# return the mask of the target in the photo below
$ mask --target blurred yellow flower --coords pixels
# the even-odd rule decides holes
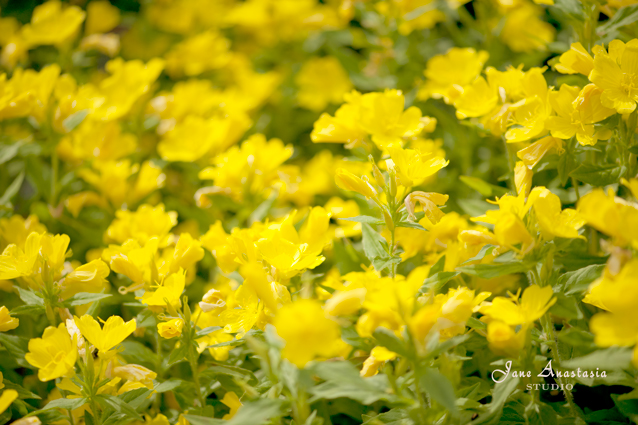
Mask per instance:
[[[312,58],[305,62],[301,69],[295,78],[295,82],[299,87],[297,94],[298,101],[301,106],[314,111],[323,111],[328,104],[342,102],[344,95],[352,89],[352,84],[346,72],[336,58],[331,56],[320,58]]]

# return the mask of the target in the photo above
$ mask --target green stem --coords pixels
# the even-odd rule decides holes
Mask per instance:
[[[51,195],[50,202],[51,206],[55,208],[56,204],[57,192],[57,184],[59,169],[59,160],[56,152],[54,148],[52,155],[51,156],[51,165],[52,169],[51,186]]]
[[[201,391],[201,387],[199,379],[198,364],[197,357],[194,352],[191,344],[189,351],[189,361],[193,377],[194,385],[195,383],[197,397],[202,408],[206,405],[205,400]]]
[[[547,339],[550,344],[552,351],[552,357],[556,365],[556,369],[561,369],[562,360],[560,355],[559,346],[555,331],[553,322],[550,316],[549,311],[542,317],[541,321],[544,331],[547,336]],[[574,402],[572,392],[565,386],[571,383],[570,380],[564,380],[563,377],[557,376],[556,379],[561,387],[570,408],[573,417],[580,417],[580,411]]]
[[[580,198],[580,196],[578,182],[573,176],[571,177],[572,183],[572,184],[574,187],[577,198],[578,201]]]
[[[552,351],[552,358],[555,363],[557,369],[561,369],[562,360],[560,355],[559,346],[552,319],[549,312],[546,312],[541,319],[541,324],[546,335],[547,339]],[[573,396],[570,390],[565,386],[570,383],[569,380],[565,382],[562,377],[557,376],[556,379],[561,387],[568,403],[573,417],[579,417],[580,412],[573,400]],[[540,286],[544,286],[538,272],[537,268],[533,268],[531,274],[536,284]]]

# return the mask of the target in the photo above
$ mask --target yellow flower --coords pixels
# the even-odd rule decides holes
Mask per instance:
[[[7,410],[8,407],[17,399],[18,395],[17,391],[12,389],[8,389],[3,391],[1,396],[0,397],[0,414]]]
[[[464,87],[472,83],[480,74],[489,55],[486,51],[477,51],[472,48],[463,48],[453,47],[446,53],[441,55],[437,55],[428,60],[424,73],[426,81],[419,91],[418,95],[420,99],[424,100],[429,98],[442,99],[448,104],[453,104],[455,100],[463,91]]]
[[[70,242],[69,236],[57,234],[59,235],[44,234],[41,239],[41,244],[40,253],[43,259],[51,270],[56,273],[62,269],[67,253],[68,246]]]
[[[533,173],[531,169],[521,161],[517,161],[515,165],[515,185],[517,193],[519,193],[522,191],[526,194],[528,194],[532,187],[532,183]]]
[[[533,207],[543,235],[546,239],[550,240],[555,237],[570,238],[578,238],[585,239],[584,236],[579,235],[578,231],[586,222],[575,209],[567,209],[561,210],[561,203],[559,197],[547,189],[543,189],[535,201]]]
[[[231,61],[230,41],[215,31],[206,31],[188,38],[175,46],[166,56],[166,68],[169,75],[173,78],[178,78],[183,76],[190,77],[196,76],[208,71],[218,69],[227,65]]]
[[[14,215],[8,218],[4,218],[0,219],[0,246],[3,248],[10,244],[15,244],[19,249],[24,249],[27,238],[33,232],[40,234],[46,233],[46,227],[40,223],[38,217],[34,215],[30,215],[26,219],[19,215]]]
[[[527,332],[526,327],[523,327],[517,332],[515,328],[499,320],[493,320],[488,323],[487,328],[487,339],[490,349],[496,354],[511,357],[518,357],[519,353],[523,350],[526,342]]]
[[[291,213],[279,224],[272,224],[262,234],[262,238],[255,243],[263,259],[276,269],[284,278],[289,278],[307,269],[314,269],[326,259],[320,254],[325,246],[329,245],[331,237],[328,231],[330,215],[323,207],[315,207],[310,210],[308,217],[298,232],[294,225],[296,212]]]
[[[429,229],[441,220],[445,215],[438,206],[444,206],[450,196],[432,192],[414,191],[405,198],[404,203],[409,216],[412,220],[416,220],[415,212],[417,203],[420,205],[425,215],[420,221],[420,224]]]
[[[305,62],[301,69],[295,78],[295,82],[299,87],[297,94],[298,101],[301,106],[314,111],[323,111],[329,103],[340,103],[343,99],[344,95],[352,89],[352,85],[346,72],[337,59],[331,56],[321,58],[312,58]]]
[[[634,178],[629,179],[631,180],[624,179],[626,178],[621,178],[621,183],[628,188],[634,197],[638,200],[638,179]]]
[[[416,312],[409,322],[410,329],[416,340],[421,344],[426,342],[428,335],[433,331],[437,331],[442,339],[448,339],[465,331],[466,324],[467,320],[471,317],[472,313],[478,311],[480,304],[492,294],[485,292],[475,295],[475,291],[464,287],[460,287],[455,289],[449,289],[446,294],[437,294],[433,299],[431,304],[427,304]]]
[[[234,336],[224,331],[224,329],[220,329],[197,340],[200,345],[200,351],[203,351],[207,347],[210,354],[216,361],[226,361],[229,357],[229,351],[233,349],[234,347],[230,345],[217,347],[210,347],[217,344],[234,340]]]
[[[577,209],[588,225],[613,238],[614,244],[621,246],[631,245],[634,249],[638,249],[638,207],[634,204],[615,196],[611,188],[606,195],[603,189],[597,188],[580,199],[577,205]]]
[[[334,355],[338,350],[339,344],[343,343],[340,338],[340,329],[337,323],[327,318],[321,306],[318,301],[307,299],[300,299],[279,309],[273,323],[279,336],[286,342],[281,355],[297,366],[301,368],[318,356],[327,357]]]
[[[181,269],[187,269],[202,259],[204,255],[204,251],[201,245],[202,245],[200,241],[196,240],[188,233],[181,233],[172,254],[170,261],[169,273],[175,273]]]
[[[114,367],[112,373],[113,376],[127,381],[138,382],[150,389],[153,389],[153,380],[158,376],[155,372],[145,367],[135,364],[126,364],[128,365]]]
[[[127,241],[121,246],[112,245],[102,252],[102,259],[110,264],[111,269],[115,272],[122,274],[128,277],[135,283],[151,282],[152,277],[151,272],[152,262],[158,250],[158,239],[155,237],[148,240],[143,247],[137,241],[132,239]]]
[[[431,152],[423,153],[418,150],[404,149],[397,145],[387,147],[396,171],[396,176],[399,183],[404,187],[409,188],[420,185],[426,179],[448,165],[450,163],[445,158],[438,156]]]
[[[420,30],[433,28],[437,23],[445,20],[445,15],[442,11],[438,9],[434,0],[396,0],[391,2],[379,2],[377,10],[384,15],[397,18],[399,33],[405,36],[409,35],[413,30]],[[450,7],[454,7],[454,1],[448,1]]]
[[[86,34],[97,34],[109,32],[119,24],[120,20],[120,10],[116,7],[106,0],[91,1],[87,6],[87,15],[85,29]]]
[[[96,92],[91,96],[95,101],[95,108],[90,112],[94,119],[113,120],[120,118],[128,113],[139,99],[150,91],[152,85],[164,68],[164,62],[160,59],[154,58],[145,64],[138,60],[134,60],[126,62],[120,57],[107,62],[105,68],[111,75],[100,82]]]
[[[579,73],[588,76],[594,67],[594,59],[579,41],[570,45],[570,49],[561,55],[559,59],[559,63],[555,64],[555,69],[559,72],[565,74],[574,74]]]
[[[497,297],[490,303],[486,303],[480,307],[480,312],[485,315],[489,321],[497,320],[511,326],[532,324],[547,312],[552,305],[557,301],[553,296],[553,291],[550,286],[540,287],[537,285],[531,285],[523,291],[523,294],[519,301],[517,294],[511,298]]]
[[[24,244],[24,249],[19,248],[17,245],[11,244],[6,247],[0,258],[0,279],[14,279],[19,277],[31,275],[34,271],[34,268],[39,257],[43,235],[33,231],[27,238]]]
[[[602,276],[590,285],[587,295],[583,298],[583,302],[591,304],[599,308],[612,312],[618,312],[635,310],[635,303],[638,298],[638,259],[632,259],[617,272],[613,272],[607,267],[605,268]]]
[[[359,177],[342,168],[340,168],[335,171],[335,182],[338,187],[344,190],[357,192],[364,196],[368,199],[375,198],[377,194],[375,189],[368,181],[367,176]]]
[[[134,134],[122,132],[119,122],[105,122],[94,119],[89,115],[73,132],[63,137],[56,149],[61,158],[71,161],[76,162],[84,160],[97,159],[104,161],[112,160],[116,160],[130,154],[136,149],[137,143],[137,139]],[[103,168],[101,162],[94,162],[94,168],[99,169]],[[69,100],[75,104],[78,102],[73,95]]]
[[[166,322],[161,322],[157,324],[159,334],[164,338],[168,339],[180,336],[185,322],[181,319],[177,318],[178,319],[173,319]]]
[[[247,286],[241,285],[233,294],[235,307],[224,310],[219,316],[219,321],[223,326],[223,331],[227,333],[237,333],[239,338],[256,326],[262,329],[265,325],[263,309],[263,303],[260,303],[257,295],[253,289]]]
[[[189,115],[182,121],[176,124],[171,130],[164,134],[158,146],[158,151],[162,158],[169,161],[178,161],[189,162],[213,156],[223,152],[238,141],[244,133],[252,124],[249,118],[242,112],[223,117],[204,118],[193,115]]]
[[[363,142],[367,135],[366,131],[359,125],[361,96],[359,92],[354,91],[344,96],[345,103],[335,113],[334,117],[324,112],[314,124],[310,139],[315,143],[344,143],[348,147],[353,147]]]
[[[524,2],[518,7],[505,13],[505,21],[500,32],[500,39],[506,44],[515,52],[529,52],[535,50],[546,50],[546,45],[554,40],[556,30],[552,25],[540,19],[541,14],[544,14],[544,10],[534,4],[528,2]]]
[[[141,298],[141,302],[152,307],[163,307],[167,306],[165,299],[173,306],[181,306],[181,296],[185,286],[185,274],[182,270],[177,272],[172,274],[165,279],[164,282],[153,291],[146,291]]]
[[[88,263],[75,268],[72,272],[67,275],[61,283],[62,292],[61,295],[64,300],[80,292],[90,292],[92,293],[99,292],[106,287],[106,279],[110,271],[106,263],[99,258]]]
[[[52,0],[34,8],[30,24],[24,25],[22,29],[22,36],[29,45],[34,47],[40,45],[60,45],[68,41],[76,35],[87,14],[76,6],[63,7],[61,2],[56,0]]]
[[[0,332],[5,332],[17,328],[19,324],[19,319],[10,316],[10,313],[6,306],[0,306]]]
[[[242,405],[242,404],[237,395],[233,391],[228,391],[220,401],[230,409],[229,413],[225,414],[222,418],[224,420],[229,420],[234,417],[237,412]]]
[[[177,213],[173,211],[165,212],[164,205],[160,204],[155,207],[145,204],[138,208],[135,212],[124,210],[120,210],[116,212],[116,217],[107,229],[106,236],[111,240],[119,243],[123,243],[129,239],[134,239],[141,243],[146,243],[150,238],[157,237],[161,246],[165,246],[168,241],[169,232],[177,223]]]
[[[370,93],[361,95],[360,104],[360,126],[370,134],[372,140],[379,148],[383,148],[393,143],[398,143],[404,138],[418,136],[425,127],[425,122],[422,118],[422,114],[419,108],[413,106],[404,111],[405,98],[400,90],[387,90],[382,93]]]
[[[369,357],[365,360],[362,368],[359,374],[363,377],[368,377],[376,375],[383,364],[388,361],[393,360],[398,356],[393,352],[382,346],[378,346],[373,348],[371,352]]]
[[[591,284],[588,293],[582,301],[606,310],[593,316],[590,321],[590,328],[595,336],[595,343],[600,346],[632,346],[638,344],[638,313],[635,307],[638,300],[637,280],[638,260],[633,258],[618,271],[613,271],[608,264],[602,276]]]
[[[58,327],[50,326],[45,329],[42,338],[35,338],[30,340],[28,346],[29,351],[25,357],[30,364],[38,368],[38,378],[44,382],[64,376],[73,374],[75,362],[78,354],[76,343],[71,337],[65,325],[62,322]]]
[[[40,71],[16,69],[9,81],[6,80],[6,74],[0,75],[0,119],[17,118],[22,117],[33,116],[41,123],[46,117],[47,108],[50,103],[50,98],[57,80],[60,74],[61,70],[59,66],[54,64],[45,67]]]
[[[324,307],[326,314],[333,316],[344,316],[356,314],[362,307],[365,299],[366,292],[366,288],[354,288],[356,289],[335,292],[327,301]]]
[[[551,131],[552,136],[562,139],[569,139],[575,136],[581,145],[595,145],[598,139],[608,139],[612,133],[607,129],[595,129],[594,124],[601,121],[615,113],[613,109],[604,107],[601,102],[601,90],[591,83],[581,90],[577,87],[562,84],[558,92],[552,91],[549,95],[549,101],[557,115],[549,117],[546,122],[547,129]]]
[[[547,136],[518,151],[517,156],[525,165],[531,169],[533,169],[544,156],[544,155],[553,150],[560,154],[564,151],[563,146],[563,142],[560,138]]]
[[[615,109],[618,113],[627,114],[635,110],[638,99],[638,39],[634,39],[625,44],[618,40],[612,41],[609,46],[609,54],[603,49],[596,54],[594,60],[594,67],[590,75],[590,81],[602,90],[601,101],[604,106]],[[614,49],[614,54],[612,57],[612,49]]]
[[[156,189],[163,187],[166,176],[162,172],[161,168],[148,161],[141,164],[132,164],[127,160],[117,162],[109,161],[102,161],[94,163],[92,169],[83,169],[78,172],[81,178],[94,187],[109,200],[114,207],[119,208],[125,205],[133,205]],[[132,175],[136,175],[134,180]]]
[[[99,322],[89,315],[84,315],[80,318],[74,317],[75,322],[83,337],[87,339],[93,346],[98,349],[100,355],[103,355],[126,339],[129,335],[135,331],[136,327],[136,320],[132,319],[126,323],[120,316],[109,316],[102,329]]]
[[[280,139],[272,139],[268,141],[263,134],[255,134],[242,143],[240,147],[234,146],[214,159],[214,167],[206,168],[199,173],[199,178],[205,180],[214,180],[215,186],[211,188],[210,193],[219,193],[228,195],[238,200],[242,200],[244,195],[259,193],[277,186],[281,183],[282,164],[293,154],[293,146],[284,144]],[[199,194],[204,189],[200,189]]]

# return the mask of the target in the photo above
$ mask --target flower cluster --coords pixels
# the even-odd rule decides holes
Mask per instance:
[[[636,420],[638,384],[638,50],[636,1],[473,0],[186,0],[49,2],[8,2],[0,18],[0,424],[109,425],[295,424],[564,423],[623,423]],[[537,374],[554,364],[559,374]]]

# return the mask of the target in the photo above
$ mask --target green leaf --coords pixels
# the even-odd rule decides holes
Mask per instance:
[[[594,347],[594,337],[592,333],[580,329],[576,327],[571,327],[560,331],[557,336],[559,341],[574,347]]]
[[[477,191],[485,197],[490,197],[494,195],[502,195],[510,191],[506,188],[488,183],[481,179],[476,177],[470,176],[459,176],[458,178],[464,183],[471,188]]]
[[[600,277],[605,267],[605,264],[595,264],[570,272],[563,274],[558,280],[558,284],[561,291],[567,295],[570,295],[576,293],[581,293],[588,289],[589,286],[592,282]]]
[[[0,164],[3,164],[12,159],[18,154],[20,147],[26,143],[26,140],[23,139],[10,144],[0,144]]]
[[[5,385],[5,389],[12,389],[18,392],[18,399],[41,399],[41,397],[27,390],[21,386],[10,381],[4,379],[3,384]]]
[[[254,210],[250,216],[249,221],[251,223],[259,222],[266,218],[270,210],[279,196],[279,191],[274,190],[270,197],[265,200]]]
[[[561,11],[570,18],[580,21],[585,21],[586,15],[582,3],[578,0],[555,0],[554,6]]]
[[[57,408],[62,409],[73,410],[79,408],[83,405],[89,401],[85,398],[76,398],[72,399],[66,398],[62,398],[51,401],[47,404],[41,411],[53,409]]]
[[[475,261],[481,260],[485,257],[491,254],[496,247],[488,244],[488,245],[483,246],[479,252],[473,257],[467,260],[460,265],[464,265]]]
[[[229,423],[224,420],[194,415],[189,414],[185,414],[184,417],[189,421],[190,425],[221,425]]]
[[[183,381],[179,379],[170,379],[168,380],[163,382],[155,387],[153,390],[159,393],[167,392],[172,390],[178,387],[182,384]]]
[[[218,326],[211,326],[197,331],[196,336],[199,337],[207,335],[218,330],[223,329],[222,327]]]
[[[378,344],[399,355],[408,358],[412,358],[413,356],[409,349],[404,342],[399,339],[393,332],[386,328],[382,327],[378,327],[373,333],[373,336],[376,340]]]
[[[582,164],[570,174],[572,177],[582,182],[595,186],[604,186],[618,182],[626,173],[627,169],[625,166],[605,165],[602,166],[589,164]]]
[[[26,304],[28,305],[23,305],[15,308],[11,310],[11,315],[22,315],[26,314],[30,315],[41,314],[45,312],[45,307],[42,305],[30,305]]]
[[[225,365],[213,365],[206,368],[207,369],[201,373],[205,376],[207,375],[211,377],[219,375],[226,375],[231,377],[239,381],[246,382],[251,385],[255,385],[259,382],[257,378],[252,371],[237,366]]]
[[[380,271],[384,269],[379,266],[387,266],[387,260],[383,260],[389,258],[388,252],[385,248],[387,244],[384,238],[378,233],[367,223],[362,223],[362,239],[364,251],[367,257],[373,264],[375,270]]]
[[[350,272],[362,270],[361,264],[368,264],[368,261],[364,254],[357,251],[347,239],[335,239],[333,243],[334,257],[335,264],[341,275],[344,275]]]
[[[28,345],[29,339],[22,337],[13,335],[9,335],[4,333],[0,333],[0,343],[15,359],[16,363],[24,367],[32,369],[35,368],[25,361],[25,356],[28,350]]]
[[[174,348],[172,352],[170,353],[168,361],[168,366],[170,366],[185,359],[188,354],[189,346],[186,344],[181,343],[178,347]]]
[[[275,417],[283,415],[288,404],[282,400],[276,399],[260,399],[245,404],[239,409],[237,413],[230,421],[226,422],[229,425],[258,425],[263,424]]]
[[[377,401],[382,400],[393,402],[399,401],[397,396],[389,392],[389,384],[385,375],[377,375],[373,377],[364,379],[360,376],[359,371],[355,366],[348,362],[344,361],[340,362],[325,362],[317,363],[311,370],[325,382],[313,387],[310,391],[313,395],[310,401],[312,403],[321,399],[326,399],[330,400],[345,397],[359,402],[365,405],[369,405]]]
[[[127,362],[132,363],[140,364],[150,368],[155,368],[158,362],[157,355],[154,351],[138,341],[129,340],[127,341],[123,341],[120,345],[125,349],[120,354]]]
[[[441,288],[449,281],[460,274],[460,272],[439,272],[431,276],[424,280],[424,283],[419,290],[419,294],[423,294],[430,291],[434,291],[437,292]]]
[[[579,307],[578,301],[573,297],[569,297],[561,293],[554,294],[557,299],[556,303],[549,309],[550,313],[559,317],[567,319],[582,319],[584,316],[582,312]]]
[[[383,424],[394,425],[405,425],[414,423],[411,421],[408,422],[409,417],[409,413],[404,409],[397,408],[380,414],[372,413],[374,414],[365,414],[361,416],[364,421],[362,425],[379,425]]]
[[[417,229],[418,230],[426,231],[428,230],[418,223],[414,222],[406,221],[401,221],[395,225],[397,226],[395,227],[400,227]]]
[[[597,28],[597,33],[602,36],[611,32],[619,29],[626,25],[635,24],[638,20],[638,5],[631,5],[618,9],[611,19],[610,19],[602,25]]]
[[[64,128],[67,132],[71,132],[74,129],[85,119],[89,112],[86,108],[85,110],[81,110],[69,116],[64,120],[62,124]]]
[[[18,294],[22,300],[27,304],[44,306],[44,300],[33,291],[29,289],[25,289],[15,286],[15,288],[18,292]]]
[[[517,377],[513,378],[509,376],[504,382],[495,384],[492,394],[492,399],[491,403],[487,405],[486,413],[478,416],[477,420],[472,422],[473,425],[478,424],[486,423],[490,422],[501,414],[504,404],[517,387],[520,379]]]
[[[596,370],[596,368],[600,368],[600,370],[615,370],[629,368],[632,357],[632,349],[627,347],[612,347],[605,349],[601,349],[584,356],[570,359],[562,362],[561,366],[565,368],[572,369],[580,368],[584,370]]]
[[[531,268],[531,264],[526,262],[515,261],[511,262],[486,264],[481,264],[457,267],[458,271],[485,279],[489,279],[511,274],[527,272]]]
[[[22,171],[14,180],[5,191],[3,195],[0,198],[0,205],[8,205],[14,195],[16,195],[21,187],[25,176],[25,171]]]
[[[431,398],[439,403],[455,416],[458,414],[458,409],[456,405],[456,398],[453,386],[447,377],[446,377],[437,370],[432,368],[427,368],[422,375],[420,379],[420,382],[424,390],[429,394]]]
[[[378,218],[370,216],[357,216],[355,217],[343,218],[339,218],[339,220],[350,221],[369,224],[380,225],[384,224],[384,221]]]
[[[137,411],[126,402],[120,398],[110,395],[102,394],[98,396],[98,400],[109,406],[114,409],[117,413],[121,413],[128,417],[134,418],[138,420],[142,420],[142,418]]]
[[[76,294],[63,303],[67,306],[76,306],[83,305],[113,296],[110,294],[81,292]]]

